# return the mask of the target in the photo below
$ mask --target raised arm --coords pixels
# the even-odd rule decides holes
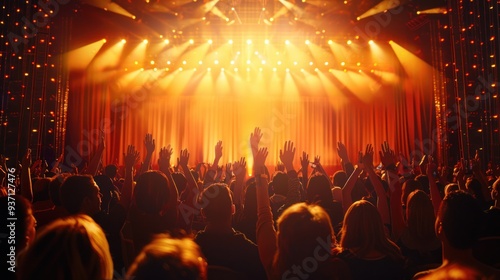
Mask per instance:
[[[146,134],[145,138],[144,143],[146,150],[146,155],[138,174],[139,175],[149,170],[150,165],[152,156],[155,149],[155,139],[153,139],[152,134]]]
[[[298,178],[298,175],[294,168],[293,163],[294,158],[296,150],[292,141],[286,141],[284,147],[280,152],[280,159],[283,163],[287,172],[288,178],[288,190],[285,202],[285,208],[295,203],[300,202],[300,182]]]
[[[261,139],[263,135],[260,128],[258,127],[256,127],[250,137],[250,144],[252,152],[252,155],[256,156],[255,155],[258,150],[258,146]]]
[[[484,201],[491,201],[492,198],[488,189],[488,182],[486,178],[484,173],[482,171],[481,166],[481,162],[480,160],[478,151],[476,149],[476,153],[474,158],[472,161],[472,170],[474,177],[475,178],[480,182],[481,186],[482,194],[484,198]]]
[[[134,166],[139,159],[139,153],[133,145],[129,145],[126,153],[124,153],[125,172],[125,176],[124,181],[120,203],[127,212],[132,201],[133,189],[133,183],[134,185],[133,178]]]
[[[273,216],[272,213],[268,193],[268,179],[266,174],[265,176],[265,163],[268,153],[267,148],[260,148],[253,154],[254,160],[253,171],[256,181],[257,203],[258,218],[256,228],[256,233],[259,256],[269,278],[272,271],[274,255],[277,249],[277,243],[276,232],[274,228]]]
[[[102,157],[105,147],[105,142],[104,133],[102,130],[100,133],[99,142],[97,150],[91,160],[89,164],[85,169],[84,174],[89,174],[93,176],[97,175],[97,172],[102,159]]]
[[[441,203],[442,199],[437,186],[436,179],[433,174],[437,171],[436,165],[435,164],[432,160],[432,158],[429,158],[427,166],[426,174],[428,178],[429,183],[430,195],[436,217],[437,217],[439,208]]]
[[[31,149],[27,149],[26,153],[23,157],[22,159],[21,178],[21,195],[31,202],[33,202],[33,194],[31,176],[30,168],[31,164]]]
[[[172,154],[173,154],[173,150],[169,144],[167,147],[164,147],[160,149],[158,162],[159,168],[159,170],[163,172],[166,175],[169,182],[171,184],[177,188],[174,180],[173,179],[172,174],[170,170],[171,164],[170,162]]]
[[[341,164],[343,169],[349,177],[354,170],[354,168],[352,164],[349,159],[346,147],[343,143],[339,142],[337,144],[337,150],[338,154],[341,159]]]
[[[235,205],[242,204],[244,199],[243,198],[244,196],[243,187],[244,189],[246,170],[246,162],[244,157],[240,157],[242,158],[238,161],[234,162],[233,167],[233,169],[236,179],[234,190],[234,203]]]
[[[390,222],[390,215],[388,201],[388,197],[380,179],[374,170],[373,161],[373,156],[374,152],[373,147],[370,143],[366,147],[365,152],[362,158],[363,166],[364,164],[364,169],[367,173],[377,195],[377,208],[382,218],[383,223],[389,226]]]
[[[393,150],[391,150],[388,143],[384,142],[379,153],[382,163],[387,173],[387,179],[389,184],[390,194],[390,208],[391,222],[392,236],[395,241],[399,239],[405,227],[405,222],[403,217],[403,211],[401,203],[402,189],[399,179],[396,166],[397,158]]]
[[[52,173],[56,173],[57,175],[58,171],[58,167],[61,162],[62,162],[63,158],[63,154],[61,154],[57,159],[54,164],[51,170]]]
[[[187,180],[187,189],[195,194],[199,194],[201,193],[203,189],[199,187],[190,170],[188,164],[189,159],[190,155],[187,149],[185,149],[180,151],[179,164]]]
[[[309,158],[308,154],[304,151],[303,150],[302,157],[300,158],[301,166],[302,180],[302,184],[304,187],[307,186],[308,180],[308,172],[309,162]]]
[[[209,168],[206,173],[203,182],[204,180],[204,185],[205,187],[215,182],[217,171],[218,166],[219,162],[222,157],[222,149],[223,151],[222,141],[218,141],[215,147],[215,157],[213,163]]]

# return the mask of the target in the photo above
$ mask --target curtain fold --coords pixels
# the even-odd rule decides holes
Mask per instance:
[[[357,162],[357,151],[364,151],[365,144],[372,143],[378,152],[383,141],[388,141],[396,152],[407,157],[416,150],[424,148],[415,146],[431,135],[433,122],[432,92],[427,91],[431,79],[413,80],[402,71],[397,83],[378,82],[375,87],[373,78],[350,75],[351,81],[327,73],[316,76],[291,73],[280,76],[276,74],[247,76],[233,73],[198,73],[194,71],[161,74],[146,71],[129,75],[134,78],[116,76],[104,82],[94,74],[83,72],[73,73],[69,101],[67,136],[68,147],[81,156],[80,166],[88,161],[97,148],[99,131],[103,128],[106,144],[103,164],[115,163],[123,165],[123,153],[129,144],[136,145],[143,159],[145,151],[143,140],[146,133],[152,133],[156,141],[156,150],[152,162],[155,167],[159,149],[170,144],[174,150],[173,165],[180,149],[189,148],[191,165],[201,162],[211,163],[214,156],[214,147],[218,140],[223,140],[223,163],[246,157],[250,167],[252,163],[248,140],[255,127],[260,127],[265,134],[260,144],[269,148],[268,164],[273,167],[279,159],[279,152],[286,140],[293,140],[297,149],[295,166],[300,167],[299,159],[303,151],[307,151],[311,162],[317,154],[321,159],[322,164],[331,170],[340,166],[340,160],[337,154],[336,147],[338,140],[346,144],[352,162]],[[339,81],[350,84],[342,88],[338,87]],[[378,164],[379,158],[376,151],[374,164]]]

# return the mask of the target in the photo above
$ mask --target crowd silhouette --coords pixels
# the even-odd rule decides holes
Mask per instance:
[[[324,169],[318,155],[311,161],[306,151],[300,154],[300,166],[294,166],[296,151],[294,142],[286,141],[279,153],[279,163],[273,168],[267,163],[268,149],[261,145],[262,131],[256,127],[249,137],[249,147],[252,151],[252,170],[248,170],[245,157],[233,163],[220,163],[223,153],[223,141],[216,142],[214,161],[209,165],[189,166],[190,152],[186,149],[178,151],[177,164],[172,165],[174,150],[169,146],[159,149],[157,170],[151,170],[153,154],[157,151],[156,142],[151,134],[147,134],[144,141],[146,153],[142,159],[135,146],[128,146],[120,166],[100,164],[105,146],[102,136],[95,154],[84,170],[61,171],[62,156],[50,167],[40,160],[32,161],[29,148],[23,157],[13,180],[3,156],[0,163],[2,221],[16,217],[15,240],[10,241],[11,229],[4,226],[0,232],[3,261],[16,269],[3,269],[9,279],[339,279],[500,279],[500,167],[492,163],[483,170],[477,153],[470,171],[461,162],[450,168],[427,155],[415,160],[420,164],[409,164],[398,156],[386,142],[379,148],[380,163],[374,164],[375,148],[369,144],[359,154],[356,162],[350,160],[344,143],[338,143],[337,149],[343,168],[330,175]],[[4,252],[15,254],[14,266],[11,258]],[[11,188],[13,182],[18,187],[14,194]]]

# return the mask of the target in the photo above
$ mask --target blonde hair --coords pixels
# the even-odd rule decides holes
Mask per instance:
[[[333,227],[332,228],[329,216],[323,208],[317,205],[309,205],[305,203],[297,203],[286,209],[277,221],[278,226],[277,239],[278,249],[275,255],[273,266],[277,269],[277,273],[281,274],[295,264],[300,264],[307,257],[312,256],[314,250],[319,244],[318,238],[331,244],[336,244]],[[329,254],[333,253],[330,250]]]
[[[19,256],[19,279],[34,279],[42,276],[48,279],[112,279],[113,275],[113,264],[109,250],[109,246],[104,233],[98,224],[95,223],[89,216],[83,215],[77,215],[57,220],[47,226],[37,237],[32,245]]]
[[[346,248],[359,257],[362,258],[370,252],[374,250],[387,256],[393,259],[402,259],[402,256],[399,247],[393,242],[387,238],[381,217],[376,207],[368,201],[364,200],[359,200],[352,204],[347,211],[345,215],[341,232],[342,236],[340,241],[340,245],[344,251]]]
[[[156,235],[152,242],[145,246],[140,254],[136,258],[134,262],[129,269],[127,275],[133,279],[190,279],[194,280],[201,279],[206,279],[207,275],[206,267],[207,265],[203,257],[199,247],[191,238],[175,239],[165,234]]]

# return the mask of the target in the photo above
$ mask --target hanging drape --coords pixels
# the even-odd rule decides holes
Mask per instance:
[[[280,149],[286,140],[294,141],[297,151],[295,158],[297,168],[302,151],[308,152],[311,162],[316,155],[321,157],[322,164],[329,168],[339,168],[340,162],[336,149],[338,140],[346,144],[352,162],[357,162],[357,152],[363,150],[370,142],[378,151],[383,141],[388,141],[397,153],[407,157],[417,151],[424,151],[425,139],[431,139],[431,133],[434,126],[432,95],[432,73],[412,77],[401,68],[396,68],[394,81],[388,82],[373,75],[336,71],[314,73],[304,72],[252,72],[216,71],[211,72],[191,70],[161,71],[147,70],[126,74],[107,73],[104,79],[103,73],[77,72],[71,74],[66,150],[75,151],[74,162],[83,166],[97,149],[99,131],[103,128],[106,146],[103,158],[103,164],[115,163],[123,165],[123,153],[129,144],[136,145],[143,158],[145,151],[143,140],[146,133],[152,133],[156,141],[156,151],[167,144],[174,148],[174,158],[178,156],[180,149],[187,148],[190,152],[190,165],[202,162],[211,163],[214,156],[214,146],[218,140],[223,140],[223,164],[245,156],[250,163],[249,135],[255,127],[260,127],[265,133],[260,145],[268,147],[270,152],[267,163],[272,166],[278,161]],[[157,160],[157,152],[153,156],[153,165]],[[378,164],[378,152],[374,162]]]

